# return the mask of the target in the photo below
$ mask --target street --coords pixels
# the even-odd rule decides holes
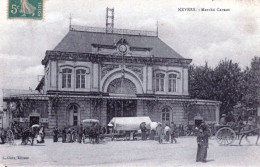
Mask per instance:
[[[0,165],[4,166],[73,166],[130,166],[207,166],[259,166],[260,162],[259,153],[260,155],[260,145],[255,145],[256,137],[249,137],[249,142],[243,139],[242,146],[238,146],[238,139],[230,146],[221,146],[213,139],[209,140],[209,145],[207,163],[195,162],[197,148],[196,139],[195,137],[183,137],[177,138],[178,144],[160,144],[155,141],[107,141],[101,144],[90,144],[68,143],[62,143],[60,138],[58,143],[53,143],[51,139],[46,139],[45,144],[35,144],[34,146],[26,145],[20,145],[20,141],[16,140],[16,145],[12,146],[7,144],[3,145],[0,145],[0,156],[1,154]]]

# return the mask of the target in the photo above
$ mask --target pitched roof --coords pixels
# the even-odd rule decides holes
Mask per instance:
[[[133,35],[125,35],[110,33],[97,32],[77,31],[69,31],[67,34],[61,41],[54,49],[54,51],[70,52],[91,53],[92,51],[92,44],[109,45],[113,45],[123,38],[126,39],[126,40],[130,47],[148,48],[152,48],[151,52],[154,57],[168,58],[172,58],[183,59],[183,57],[171,48],[156,36]]]

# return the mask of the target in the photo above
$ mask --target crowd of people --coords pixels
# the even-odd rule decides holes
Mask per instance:
[[[81,123],[79,126],[69,127],[64,127],[63,129],[59,129],[55,127],[52,132],[53,136],[53,142],[58,142],[59,137],[62,138],[61,142],[64,143],[78,142],[79,143],[85,142],[85,140],[88,136],[90,143],[99,143],[101,136],[108,132],[114,131],[110,129],[106,130],[106,128],[98,123],[93,122],[90,126],[83,126]],[[173,143],[177,143],[176,137],[183,135],[185,131],[185,127],[181,125],[177,126],[172,121],[170,124],[166,123],[163,124],[159,122],[153,122],[148,129],[145,123],[140,123],[141,139],[143,140],[147,140],[147,136],[149,136],[149,139],[158,141],[160,144],[164,142]],[[211,135],[212,131],[211,127],[202,121],[200,125],[196,128],[197,146],[198,144],[197,151],[196,162],[206,162],[208,145],[208,140]],[[36,137],[37,143],[44,143],[45,133],[44,126],[40,125],[37,125],[21,129],[22,133],[21,134],[22,144],[26,144],[29,140],[31,143],[32,146]],[[236,128],[240,129],[247,128],[245,130],[249,131],[255,128],[256,123],[252,117],[248,117],[248,120],[245,122],[238,119],[235,124]],[[225,114],[221,114],[220,125],[227,125],[235,121],[230,115],[226,116]],[[4,130],[0,134],[3,143]],[[18,131],[14,123],[13,128]],[[190,127],[190,129],[194,130],[194,127]],[[239,137],[239,131],[238,134]]]
[[[88,140],[89,138],[90,143],[94,144],[95,143],[99,143],[100,138],[102,138],[101,135],[105,133],[106,133],[106,129],[102,126],[98,125],[100,124],[98,123],[93,122],[91,125],[83,127],[82,123],[78,126],[70,127],[65,127],[59,131],[57,127],[54,128],[53,133],[53,142],[58,142],[58,139],[60,135],[62,139],[62,143],[67,143],[76,142],[81,143],[85,141],[87,136]]]

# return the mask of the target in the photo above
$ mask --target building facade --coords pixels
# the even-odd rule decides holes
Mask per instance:
[[[154,121],[166,123],[174,122],[177,124],[183,124],[194,123],[194,119],[203,119],[209,122],[218,122],[219,118],[219,102],[204,100],[190,99],[188,89],[188,67],[192,60],[184,58],[162,41],[158,36],[158,32],[115,29],[108,33],[105,29],[99,28],[76,26],[71,25],[69,31],[57,46],[52,50],[48,50],[42,62],[44,69],[44,76],[40,82],[36,89],[39,93],[29,94],[15,94],[3,97],[8,106],[15,104],[14,112],[19,110],[20,115],[16,116],[22,122],[46,124],[49,128],[79,125],[83,119],[91,118],[100,120],[101,124],[105,125],[114,117],[125,117],[148,116]],[[11,107],[8,107],[11,113]]]

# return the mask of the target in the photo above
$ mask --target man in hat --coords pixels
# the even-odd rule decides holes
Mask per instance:
[[[78,134],[78,142],[81,143],[82,142],[82,138],[84,131],[83,126],[81,123],[79,127],[78,128],[78,132],[77,130]]]
[[[141,134],[142,134],[141,137],[142,135],[142,140],[146,140],[146,130],[147,132],[146,124],[147,123],[143,122],[140,124]]]
[[[159,138],[159,144],[161,144],[163,139],[163,128],[161,123],[159,121],[156,131],[157,131],[157,135]]]
[[[226,114],[222,114],[222,116],[220,120],[220,125],[226,125]]]
[[[171,122],[170,129],[171,142],[172,144],[174,140],[176,144],[177,142],[177,141],[175,137],[176,137],[176,128],[177,128],[175,124],[173,123],[175,122]]]
[[[59,134],[57,127],[55,127],[53,131],[53,142],[58,142],[58,132]]]
[[[197,151],[196,162],[206,162],[207,154],[208,143],[208,139],[210,136],[210,132],[207,125],[206,125],[204,121],[202,121],[201,125],[199,127],[197,137],[198,148]]]

